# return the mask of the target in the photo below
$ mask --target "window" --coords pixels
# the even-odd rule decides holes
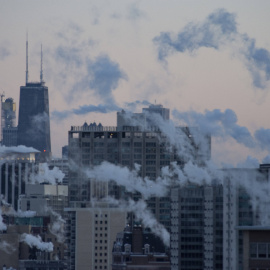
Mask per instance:
[[[266,258],[267,256],[267,244],[265,243],[259,243],[258,246],[258,257],[261,258]]]

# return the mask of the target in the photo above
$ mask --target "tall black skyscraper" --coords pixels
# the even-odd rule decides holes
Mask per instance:
[[[40,82],[28,82],[28,40],[26,43],[26,82],[25,86],[21,86],[20,89],[19,117],[18,122],[18,145],[24,145],[29,147],[33,147],[38,150],[41,151],[42,155],[46,158],[50,157],[51,152],[50,129],[49,106],[49,101],[48,88],[43,80],[42,59],[42,46],[41,49],[41,61]]]

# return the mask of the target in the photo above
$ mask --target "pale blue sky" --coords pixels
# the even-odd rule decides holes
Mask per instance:
[[[238,125],[247,127],[252,134],[260,128],[269,129],[269,79],[267,75],[267,63],[250,54],[250,43],[255,42],[255,50],[263,47],[266,51],[262,58],[270,52],[269,17],[270,1],[159,1],[155,0],[139,1],[66,1],[27,1],[0,1],[0,90],[5,91],[6,97],[13,97],[18,105],[19,101],[19,87],[25,83],[25,41],[27,28],[29,39],[29,81],[38,80],[40,64],[39,51],[42,42],[44,51],[44,78],[50,92],[50,112],[66,112],[67,117],[61,120],[52,117],[51,124],[52,152],[59,157],[62,145],[67,144],[67,133],[71,125],[81,125],[85,120],[89,123],[94,121],[109,125],[116,124],[116,111],[107,114],[95,113],[76,115],[71,111],[85,105],[111,105],[122,108],[128,102],[139,100],[157,101],[167,107],[183,112],[192,110],[201,113],[218,109],[223,112],[227,109],[234,110],[238,119]],[[251,149],[235,144],[233,139],[213,139],[213,157],[220,162],[238,162],[250,155],[261,159],[269,153],[255,147]],[[158,43],[163,48],[169,48],[170,53],[166,56],[163,62],[158,59],[159,45],[152,40],[159,37],[161,32],[166,32],[178,47],[184,43],[183,35],[176,43],[178,33],[186,34],[195,46],[193,51],[179,51],[165,42]],[[217,14],[217,9],[222,9],[235,19],[237,30],[230,35],[218,32],[212,20],[206,18],[211,14]],[[208,32],[217,34],[213,42],[218,42],[217,48],[202,45],[202,36],[207,25]],[[109,77],[105,86],[102,79],[105,74]],[[257,76],[260,76],[261,87],[258,86]],[[195,36],[190,29],[196,27]],[[233,148],[227,147],[233,143]]]

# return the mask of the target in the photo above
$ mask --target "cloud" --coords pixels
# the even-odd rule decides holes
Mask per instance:
[[[195,126],[199,128],[199,132],[201,132],[204,134],[211,134],[211,136],[220,137],[224,138],[229,136],[236,140],[237,142],[246,146],[247,147],[251,148],[255,147],[255,142],[249,130],[245,127],[238,125],[237,122],[238,121],[236,113],[230,109],[226,109],[223,113],[220,109],[215,109],[211,111],[206,110],[204,114],[193,111],[185,112],[179,112],[176,110],[172,111],[175,118],[184,122],[188,126]]]
[[[263,149],[268,149],[269,152],[270,148],[270,129],[260,128],[262,129],[256,130],[255,135],[255,137],[259,143],[259,146]]]
[[[248,156],[245,161],[241,162],[237,164],[237,168],[252,168],[256,169],[259,168],[260,163],[259,162],[256,158],[249,156]]]
[[[57,61],[59,61],[63,62],[68,66],[73,65],[73,64],[78,68],[82,66],[83,62],[83,60],[81,56],[80,57],[81,49],[76,46],[77,47],[62,46],[58,46],[55,51],[55,56]]]
[[[54,120],[58,121],[59,120],[63,120],[71,116],[72,115],[83,115],[94,112],[97,113],[103,113],[103,114],[120,111],[123,109],[129,111],[135,111],[138,107],[145,106],[151,104],[147,101],[145,100],[141,101],[137,100],[133,102],[126,102],[122,107],[117,105],[113,103],[105,104],[91,105],[93,104],[83,105],[78,107],[70,110],[66,110],[60,111],[54,110],[51,114],[51,119]]]
[[[138,3],[136,2],[133,3],[128,6],[128,14],[127,18],[134,21],[139,19],[145,17],[145,12],[144,12],[138,7]]]
[[[92,112],[103,113],[105,114],[108,113],[120,110],[121,108],[114,104],[106,104],[92,105],[91,104],[87,105],[79,106],[79,108],[73,109],[72,110],[56,111],[56,110],[51,113],[52,120],[63,120],[71,116],[72,115],[84,115]]]
[[[87,79],[90,88],[96,90],[96,94],[101,98],[106,101],[105,104],[110,104],[114,99],[111,92],[117,88],[121,79],[127,80],[128,78],[125,72],[120,69],[119,64],[113,61],[106,55],[100,55],[93,61],[89,60],[87,66],[87,72],[88,70]]]
[[[0,45],[0,60],[2,61],[6,59],[10,54],[10,52],[8,48],[6,46]]]
[[[266,83],[270,80],[270,55],[269,51],[263,48],[257,48],[255,39],[250,38],[247,34],[238,33],[235,14],[229,12],[223,9],[219,9],[211,14],[202,22],[196,24],[194,23],[190,23],[183,28],[179,33],[175,34],[167,32],[163,32],[158,36],[157,36],[152,40],[158,49],[158,59],[166,62],[167,57],[177,52],[183,53],[187,52],[192,53],[203,47],[218,50],[222,49],[222,47],[229,46],[235,50],[233,53],[243,61],[251,75],[253,80],[253,85],[257,88],[263,89],[266,87]],[[231,46],[233,42],[235,46]]]

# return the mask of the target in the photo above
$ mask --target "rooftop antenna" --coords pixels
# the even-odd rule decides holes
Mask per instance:
[[[27,30],[26,39],[26,85],[28,82],[28,75],[29,77],[28,70],[28,32]]]
[[[41,45],[41,62],[40,77],[40,83],[43,83],[43,56],[42,47],[42,43]]]

